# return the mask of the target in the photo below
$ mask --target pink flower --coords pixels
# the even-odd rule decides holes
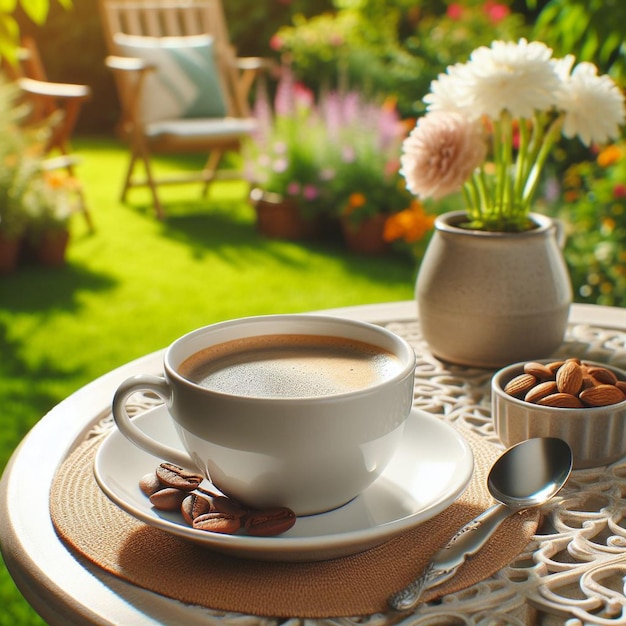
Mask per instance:
[[[354,148],[351,146],[342,146],[341,156],[343,163],[349,163],[354,162],[356,158],[356,154]]]
[[[342,35],[338,33],[335,33],[330,36],[329,42],[331,46],[336,47],[343,45],[344,41],[344,39]]]
[[[468,120],[459,113],[434,111],[420,118],[408,137],[403,141],[401,161],[401,173],[405,178],[408,190],[415,195],[424,198],[430,197],[438,199],[459,190],[485,158],[487,149],[486,142],[479,124]]]
[[[286,171],[288,167],[288,163],[287,159],[283,158],[277,158],[273,161],[272,168],[275,173],[281,173]]]
[[[493,24],[497,24],[504,19],[510,14],[510,10],[508,6],[489,0],[484,4],[484,10],[490,20]]]
[[[280,51],[283,45],[283,41],[279,35],[275,35],[270,38],[269,45],[272,50],[276,51]]]
[[[614,186],[613,190],[613,194],[616,199],[626,198],[626,185],[621,183],[619,183]]]
[[[289,183],[286,188],[287,194],[293,196],[297,196],[300,192],[300,185],[299,183],[294,181]]]
[[[303,197],[307,200],[314,200],[319,196],[319,192],[316,186],[310,185],[305,185],[303,189]]]
[[[462,19],[464,10],[461,4],[453,3],[448,6],[446,13],[449,18],[456,21]]]
[[[295,83],[293,87],[293,92],[294,100],[297,106],[308,109],[312,108],[314,103],[315,97],[311,89],[307,88],[306,86],[301,83]]]

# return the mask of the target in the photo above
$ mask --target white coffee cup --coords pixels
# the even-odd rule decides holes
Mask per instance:
[[[120,384],[113,401],[113,415],[118,428],[134,444],[158,458],[201,473],[225,494],[251,507],[287,506],[299,515],[319,513],[341,506],[359,494],[381,474],[397,447],[413,402],[415,353],[407,342],[387,329],[368,323],[322,315],[294,314],[242,318],[212,325],[190,332],[173,342],[164,355],[164,376],[138,375]],[[211,383],[196,383],[180,374],[181,365],[191,357],[211,347],[239,340],[264,341],[275,335],[294,337],[314,336],[313,343],[331,338],[368,344],[386,358],[384,371],[361,387],[356,383],[348,390],[287,396],[261,395],[243,385],[243,392],[211,388]],[[125,404],[130,395],[139,391],[153,391],[164,400],[185,450],[181,450],[147,436],[130,420]],[[298,365],[305,363],[296,349]]]

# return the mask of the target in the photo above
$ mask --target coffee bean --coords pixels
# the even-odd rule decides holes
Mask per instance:
[[[173,464],[167,463],[163,463],[156,469],[156,474],[161,483],[165,486],[187,491],[191,491],[197,488],[202,481],[203,477]]]
[[[193,525],[193,520],[201,515],[211,512],[211,502],[207,497],[194,493],[192,493],[185,496],[181,505],[181,513],[186,522],[190,525]]]
[[[139,482],[139,486],[141,490],[145,495],[149,497],[157,491],[163,488],[163,486],[154,472],[143,475]]]
[[[185,498],[186,492],[172,487],[166,487],[152,494],[149,498],[154,507],[160,510],[171,511],[175,511],[180,509],[183,499]]]
[[[162,463],[155,472],[144,475],[138,482],[142,492],[149,497],[151,503],[155,508],[165,511],[179,511],[186,523],[198,530],[227,534],[234,534],[244,527],[249,535],[261,537],[278,535],[290,529],[296,523],[296,517],[293,511],[285,507],[277,507],[260,510],[250,509],[233,499],[199,485],[202,477],[172,464]],[[197,488],[191,486],[198,482]]]
[[[275,507],[251,512],[245,523],[245,528],[248,534],[254,536],[274,536],[285,532],[291,528],[296,523],[296,517],[293,511],[286,507]]]
[[[234,500],[225,496],[215,496],[210,499],[211,507],[211,511],[214,512],[224,513],[238,517],[244,517],[249,514],[250,510]]]
[[[202,515],[193,520],[193,528],[200,530],[224,534],[235,534],[241,527],[241,518],[230,514],[224,513],[215,512]]]

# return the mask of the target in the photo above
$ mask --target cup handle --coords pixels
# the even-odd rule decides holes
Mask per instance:
[[[156,440],[139,429],[130,418],[126,409],[126,401],[133,393],[146,390],[154,392],[168,404],[171,394],[170,388],[165,378],[151,375],[137,375],[122,382],[113,396],[112,413],[117,426],[125,437],[141,449],[161,459],[188,469],[198,470],[188,454],[182,451],[169,446]]]

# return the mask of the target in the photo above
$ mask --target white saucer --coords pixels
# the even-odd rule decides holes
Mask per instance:
[[[371,486],[348,504],[327,513],[299,518],[292,529],[277,537],[262,538],[205,532],[189,527],[177,513],[164,513],[153,508],[148,499],[139,489],[138,482],[143,475],[156,469],[161,460],[141,450],[131,443],[115,428],[97,450],[94,466],[95,477],[100,487],[111,500],[131,515],[148,524],[211,549],[236,556],[265,560],[300,561],[317,561],[353,554],[377,545],[431,518],[452,504],[464,490],[472,475],[474,463],[471,450],[462,436],[449,425],[432,415],[413,409],[407,421],[403,442],[384,472]],[[135,418],[135,422],[147,433],[162,441],[179,442],[165,406],[159,406]]]

